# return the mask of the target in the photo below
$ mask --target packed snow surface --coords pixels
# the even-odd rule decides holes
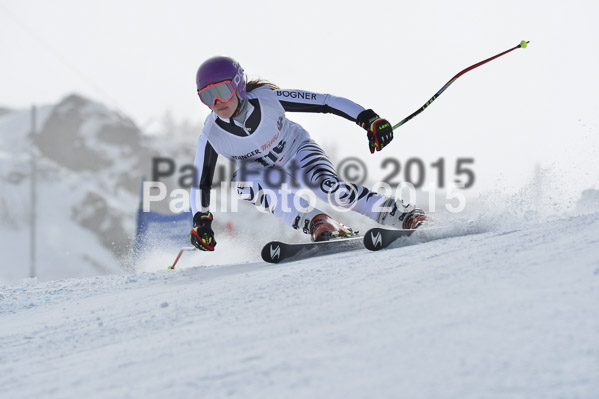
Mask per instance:
[[[513,223],[509,228],[444,238],[424,243],[410,237],[401,247],[374,253],[362,250],[273,266],[260,262],[226,265],[211,264],[210,254],[201,254],[205,265],[172,270],[42,282],[28,280],[18,286],[0,286],[0,398],[10,398],[400,398],[599,398],[599,212],[585,216],[528,224]]]

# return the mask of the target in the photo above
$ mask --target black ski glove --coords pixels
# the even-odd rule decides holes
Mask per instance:
[[[361,112],[358,116],[356,122],[358,125],[367,130],[367,137],[369,141],[369,147],[371,154],[377,151],[381,151],[384,147],[390,143],[393,138],[393,130],[391,125],[388,120],[381,118],[371,109],[368,109]]]
[[[214,237],[214,233],[211,227],[213,216],[211,212],[198,212],[194,215],[193,222],[193,228],[190,234],[190,240],[193,245],[200,250],[205,251],[214,251],[216,244]]]

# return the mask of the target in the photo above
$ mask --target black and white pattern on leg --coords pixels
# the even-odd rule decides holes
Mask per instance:
[[[366,187],[342,181],[339,177],[333,164],[321,147],[315,141],[309,141],[300,147],[296,157],[300,170],[303,174],[304,181],[309,183],[310,187],[315,193],[318,198],[334,206],[342,208],[350,209],[376,220],[377,215],[373,214],[373,209],[377,200],[381,199],[381,195],[371,191]]]

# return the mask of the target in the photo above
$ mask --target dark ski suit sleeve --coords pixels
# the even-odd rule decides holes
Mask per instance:
[[[298,90],[275,90],[276,95],[283,108],[288,112],[331,113],[345,118],[356,123],[357,116],[365,109],[361,106],[345,98],[333,96],[329,94],[322,94]]]
[[[197,181],[191,189],[190,202],[192,213],[194,214],[199,211],[206,211],[210,204],[210,192],[215,171],[218,154],[213,148],[209,141],[204,136],[200,136],[196,150],[194,165],[197,175]]]

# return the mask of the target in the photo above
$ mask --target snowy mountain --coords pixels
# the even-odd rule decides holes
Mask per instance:
[[[362,250],[273,266],[259,261],[216,266],[218,252],[185,254],[179,270],[162,270],[157,272],[44,282],[30,280],[20,285],[0,287],[0,393],[3,398],[120,398],[124,397],[281,398],[510,398],[519,399],[596,398],[599,391],[599,212],[547,221],[525,222],[521,217],[488,208],[486,219],[466,229],[458,223],[451,226],[454,236],[425,243],[412,236],[401,244],[406,246],[374,253]],[[487,221],[503,219],[496,229],[488,231]]]
[[[78,95],[70,95],[55,105],[42,106],[37,109],[35,135],[31,134],[31,114],[29,110],[19,111],[7,110],[0,118],[0,181],[2,188],[0,195],[0,249],[7,262],[0,270],[0,281],[18,281],[29,275],[30,224],[31,218],[31,158],[35,157],[37,182],[36,225],[36,275],[42,280],[113,273],[123,270],[123,261],[129,255],[135,228],[135,218],[142,178],[152,176],[152,157],[166,157],[185,160],[186,164],[193,160],[196,137],[179,137],[176,141],[169,137],[147,136],[129,118],[96,102]],[[163,179],[170,189],[177,183],[171,179]]]
[[[4,107],[0,107],[0,116],[1,116],[14,112],[12,109]]]

